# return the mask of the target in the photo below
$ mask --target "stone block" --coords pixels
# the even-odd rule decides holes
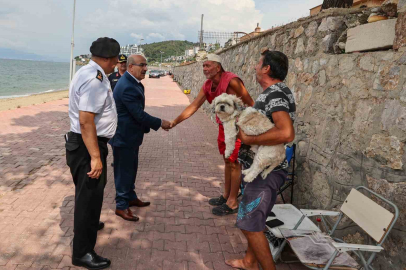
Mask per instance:
[[[392,48],[395,37],[395,31],[396,19],[390,19],[367,24],[361,25],[357,27],[349,29],[347,33],[347,41],[345,50],[348,54],[350,52],[363,51],[367,51],[381,49],[385,49]]]
[[[367,157],[371,158],[375,158],[381,164],[395,170],[402,170],[403,165],[402,160],[404,143],[400,141],[397,137],[393,136],[388,136],[380,134],[373,134],[369,147],[365,151]]]
[[[316,21],[312,21],[309,25],[305,31],[305,33],[307,37],[311,37],[315,35],[317,33],[318,25]]]
[[[393,46],[393,48],[397,50],[398,49],[406,46],[406,11],[405,12],[399,13],[395,28],[395,38]],[[405,8],[406,9],[406,5]]]
[[[366,55],[362,57],[359,62],[359,67],[363,70],[367,71],[371,71],[371,73],[374,69],[375,64],[374,61],[375,61],[373,57],[369,55]]]
[[[396,90],[398,86],[400,78],[400,72],[401,70],[399,66],[395,65],[383,65],[381,66],[380,66],[378,71],[375,76],[375,79],[373,85],[373,89],[376,90],[385,91],[389,91]]]
[[[341,17],[327,17],[329,18],[324,18],[318,29],[319,32],[331,31],[335,31],[340,29],[344,24],[343,18]]]
[[[399,0],[397,7],[398,7],[398,12],[405,12],[406,10],[406,0]]]
[[[311,37],[308,39],[308,43],[306,48],[306,52],[308,53],[312,53],[316,51],[317,47],[317,39],[312,37]]]
[[[385,14],[390,17],[396,17],[397,13],[397,10],[398,0],[387,0],[383,3],[382,4],[382,9]]]
[[[293,37],[296,38],[300,36],[304,31],[304,28],[301,26],[298,28],[293,32],[291,33],[294,33]]]
[[[337,39],[338,38],[336,33],[332,33],[327,35],[323,38],[321,43],[321,47],[324,53],[333,53],[334,51],[334,45]]]
[[[302,38],[298,39],[297,45],[295,50],[295,54],[299,54],[305,51],[305,49],[304,42]]]

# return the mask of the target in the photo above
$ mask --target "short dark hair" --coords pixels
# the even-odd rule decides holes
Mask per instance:
[[[286,77],[288,72],[289,62],[288,57],[283,53],[279,51],[273,51],[267,50],[260,54],[263,56],[263,62],[262,67],[268,66],[269,64],[270,68],[270,72],[268,74],[269,77],[283,81],[284,81]]]

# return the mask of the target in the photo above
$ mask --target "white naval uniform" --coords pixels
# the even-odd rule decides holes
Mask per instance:
[[[94,61],[90,60],[89,64],[79,69],[71,81],[69,92],[69,105],[70,131],[81,134],[81,130],[79,120],[79,111],[90,112],[95,113],[95,122],[97,134],[98,137],[112,138],[114,136],[117,126],[117,110],[108,78],[101,67]]]

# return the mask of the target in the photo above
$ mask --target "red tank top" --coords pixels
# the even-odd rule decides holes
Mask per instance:
[[[203,90],[205,94],[207,101],[211,104],[214,99],[218,96],[226,92],[231,79],[235,78],[239,78],[236,74],[229,72],[223,72],[220,78],[220,81],[215,91],[212,91],[212,80],[206,80],[206,81],[203,86]],[[218,124],[222,124],[218,118],[216,115],[216,121]],[[241,82],[243,81],[240,78]]]
[[[229,72],[223,72],[220,78],[220,81],[215,91],[212,91],[212,80],[206,80],[206,81],[203,86],[203,89],[206,96],[207,101],[211,104],[213,100],[214,99],[218,96],[226,92],[227,89],[230,81],[234,78],[238,78],[238,76],[233,73]]]

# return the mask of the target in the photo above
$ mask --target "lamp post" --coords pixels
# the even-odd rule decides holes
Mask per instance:
[[[160,51],[161,55],[161,68],[162,66],[162,54],[165,52]]]
[[[73,58],[74,40],[74,28],[75,14],[75,10],[76,0],[74,0],[73,13],[72,31],[71,44],[71,48],[70,65],[69,81],[69,85],[71,81],[73,76]]]
[[[140,45],[139,44],[140,50],[141,55],[142,54],[142,50],[141,46],[142,42],[144,39],[141,38],[139,43]]]

